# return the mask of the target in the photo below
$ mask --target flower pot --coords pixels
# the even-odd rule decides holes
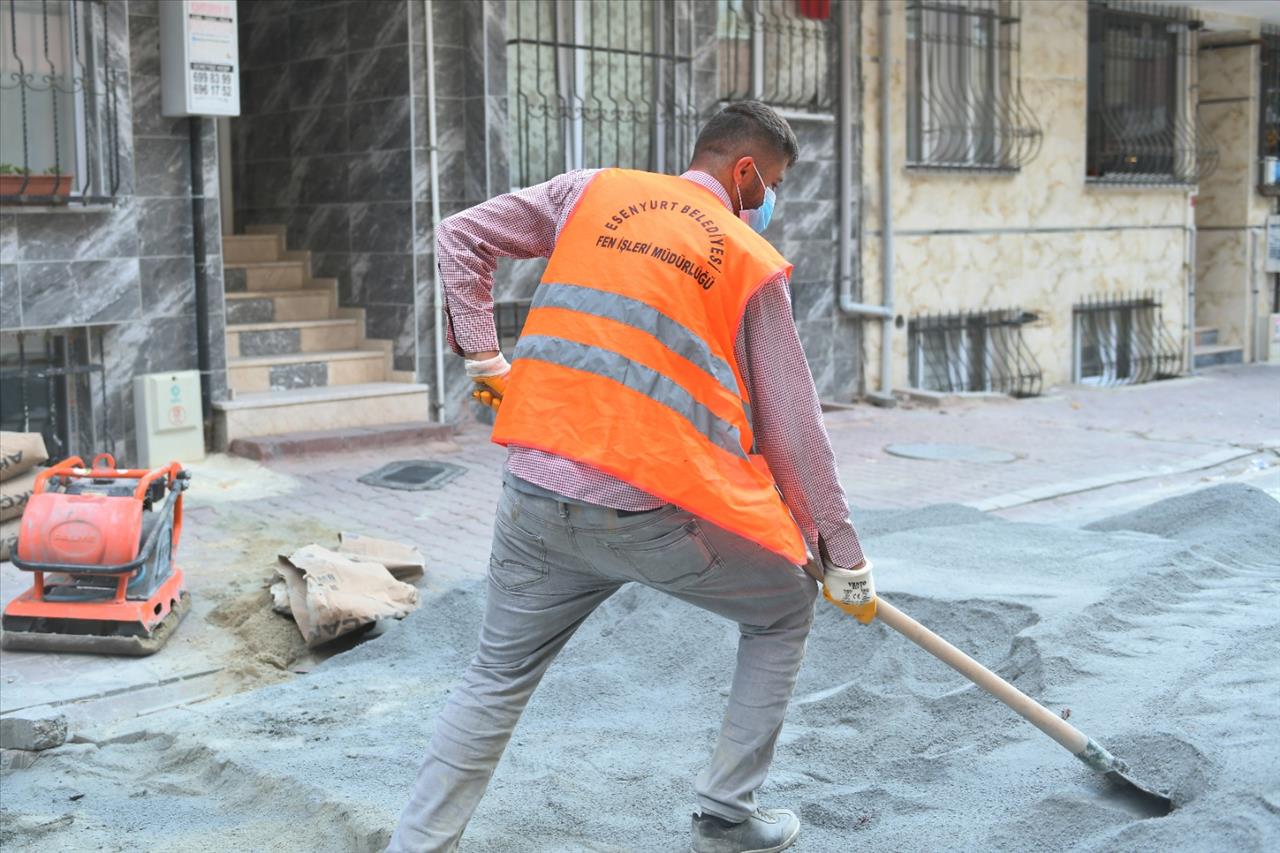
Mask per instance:
[[[68,174],[60,175],[0,175],[0,196],[9,196],[21,194],[25,196],[68,196],[75,176]]]

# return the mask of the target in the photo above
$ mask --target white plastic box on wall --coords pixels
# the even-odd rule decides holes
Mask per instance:
[[[236,0],[164,0],[159,4],[162,112],[165,117],[199,116],[238,116],[240,112],[239,66]]]
[[[173,461],[187,463],[204,459],[205,452],[199,371],[182,371],[172,373],[139,375],[134,378],[134,404],[138,454],[137,467],[158,467]]]

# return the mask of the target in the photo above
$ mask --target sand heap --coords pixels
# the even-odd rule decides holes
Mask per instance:
[[[1075,530],[1006,522],[956,506],[858,516],[883,594],[1130,761],[1136,774],[1172,791],[1178,809],[1166,819],[1133,816],[1082,764],[967,682],[878,623],[864,628],[821,602],[800,683],[761,803],[795,807],[806,824],[796,851],[1025,850],[1260,850],[1280,848],[1280,503],[1247,486],[1220,486]],[[111,743],[70,745],[4,781],[3,847],[8,850],[146,849],[215,850],[381,850],[412,782],[436,712],[474,647],[484,588],[478,583],[431,600],[385,636],[332,659],[307,676],[238,696],[148,718],[140,731]],[[711,752],[730,680],[737,630],[709,615],[634,584],[614,596],[580,629],[537,693],[462,844],[470,851],[665,851],[685,849],[693,779]]]

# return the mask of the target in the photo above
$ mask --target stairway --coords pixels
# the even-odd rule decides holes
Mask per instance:
[[[1216,327],[1198,326],[1195,331],[1194,363],[1195,369],[1228,364],[1238,364],[1243,362],[1243,347],[1231,345],[1224,345],[1219,343],[1219,331]]]
[[[311,277],[309,252],[288,251],[284,243],[285,226],[250,226],[248,234],[223,236],[228,399],[214,402],[216,450],[226,450],[235,440],[306,433],[329,433],[380,427],[409,427],[424,424],[430,416],[429,387],[414,383],[412,372],[393,370],[392,342],[365,338],[364,310],[339,306],[336,279]]]

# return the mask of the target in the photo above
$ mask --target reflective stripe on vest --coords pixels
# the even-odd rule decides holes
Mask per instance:
[[[740,432],[737,427],[718,417],[681,386],[655,370],[635,362],[616,352],[563,339],[539,335],[523,335],[515,350],[514,359],[534,359],[594,374],[611,380],[640,393],[676,412],[715,445],[746,460],[747,455],[743,450]]]

